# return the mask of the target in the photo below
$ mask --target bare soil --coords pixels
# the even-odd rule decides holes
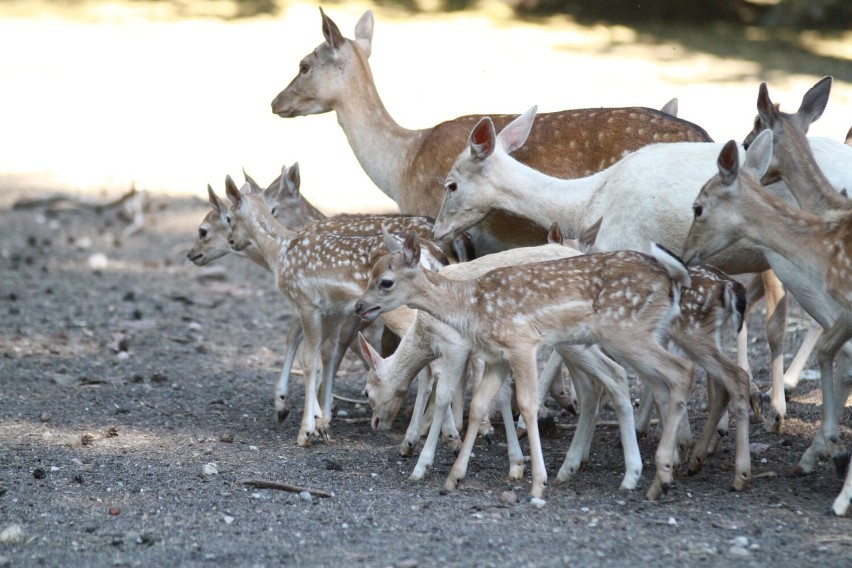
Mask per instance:
[[[543,509],[527,502],[528,483],[508,483],[504,435],[499,429],[493,445],[478,440],[468,476],[458,492],[447,494],[441,487],[455,456],[441,447],[430,477],[420,484],[407,480],[415,459],[399,457],[398,449],[406,424],[401,417],[387,435],[369,429],[367,405],[338,402],[331,441],[304,449],[296,446],[299,412],[277,424],[271,390],[283,358],[283,339],[293,316],[275,290],[270,275],[239,258],[223,258],[218,268],[198,269],[184,257],[207,206],[201,200],[150,197],[144,230],[123,238],[126,222],[115,211],[59,207],[60,203],[21,210],[9,206],[18,196],[7,192],[0,215],[0,314],[0,532],[0,566],[308,565],[313,566],[546,566],[575,564],[600,566],[699,565],[843,565],[850,557],[849,520],[826,515],[841,484],[830,461],[821,462],[813,476],[795,478],[786,473],[808,445],[819,418],[818,381],[803,381],[790,402],[784,435],[766,434],[760,424],[751,425],[754,479],[745,493],[732,492],[733,435],[697,476],[683,476],[659,503],[646,502],[644,495],[653,473],[654,440],[641,440],[645,469],[639,489],[629,494],[618,490],[624,464],[615,428],[597,430],[590,461],[569,484],[548,487]],[[557,413],[555,425],[545,430],[543,444],[551,480],[569,444],[574,416]],[[751,361],[757,383],[767,388],[768,357],[760,316],[752,319]],[[365,376],[361,362],[346,359],[336,392],[360,400]],[[333,493],[334,497],[305,500],[298,494],[241,485],[248,478],[277,481]],[[694,431],[703,426],[705,397],[700,379],[689,408]],[[801,340],[803,320],[792,319],[789,352]],[[511,505],[500,500],[503,491],[513,491],[520,501]],[[304,390],[296,379],[293,394],[297,409]],[[213,463],[218,473],[203,473]]]

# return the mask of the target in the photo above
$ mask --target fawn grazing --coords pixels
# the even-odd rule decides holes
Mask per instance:
[[[372,11],[365,12],[356,24],[354,39],[345,38],[335,23],[321,11],[323,42],[300,61],[298,74],[272,102],[272,111],[282,117],[294,117],[335,111],[340,124],[358,160],[371,180],[398,204],[402,213],[436,216],[444,194],[440,181],[463,146],[470,129],[479,116],[462,116],[419,131],[402,128],[386,110],[376,88],[369,63],[374,24]],[[699,126],[654,109],[639,107],[568,110],[544,114],[532,133],[529,146],[517,153],[518,159],[552,174],[568,178],[591,174],[613,163],[626,154],[652,142],[710,141],[708,134]],[[546,243],[545,230],[536,228],[507,212],[500,212],[472,232],[478,255],[516,246]],[[514,116],[494,117],[498,124],[508,123]]]
[[[369,320],[402,304],[423,310],[456,329],[493,368],[495,373],[486,374],[471,403],[468,429],[461,452],[447,480],[447,487],[454,487],[464,476],[477,425],[501,383],[513,374],[518,407],[527,424],[532,466],[532,496],[542,496],[547,478],[538,431],[536,350],[540,345],[575,344],[597,344],[616,360],[627,364],[653,385],[655,397],[665,409],[663,433],[656,454],[656,475],[647,497],[656,501],[672,483],[676,457],[677,433],[686,411],[686,398],[692,379],[692,365],[662,348],[658,341],[679,311],[680,288],[689,282],[688,272],[680,260],[658,247],[652,247],[652,256],[632,251],[577,256],[569,258],[495,269],[473,280],[455,281],[423,269],[419,263],[421,248],[413,235],[406,239],[402,250],[380,259],[372,269],[367,290],[356,305],[356,313]]]
[[[510,154],[523,147],[532,127],[536,111],[534,107],[497,133],[489,117],[482,119],[471,132],[467,149],[460,153],[446,180],[447,194],[435,224],[435,238],[444,239],[469,228],[499,209],[508,209],[542,226],[548,226],[556,219],[568,237],[576,237],[580,231],[605,215],[594,247],[598,251],[629,249],[643,250],[648,238],[678,252],[690,225],[689,207],[700,187],[713,174],[713,162],[722,145],[707,143],[675,143],[647,146],[627,156],[606,170],[582,179],[556,179],[521,163]],[[728,273],[762,272],[770,268],[760,251],[738,245],[713,258],[710,263]],[[773,378],[783,375],[783,310],[768,309],[768,333],[773,359]],[[780,428],[780,417],[775,412],[767,422],[767,428]],[[774,287],[767,286],[767,290],[776,290],[774,296],[783,297]],[[741,363],[746,351],[741,340]],[[760,298],[751,296],[749,305]]]
[[[443,416],[461,380],[465,362],[476,355],[476,348],[469,338],[447,324],[421,309],[396,352],[384,360],[367,344],[361,343],[372,368],[367,379],[368,396],[374,411],[374,422],[380,416],[393,418],[413,376],[427,362],[441,356],[443,371],[438,382],[436,398],[436,417]],[[636,438],[626,372],[594,346],[558,345],[553,356],[563,359],[581,390],[578,428],[558,475],[560,481],[567,481],[588,457],[597,414],[596,405],[599,391],[604,390],[610,395],[618,417],[626,469],[621,488],[634,489],[643,468]],[[441,267],[440,276],[457,281],[470,280],[496,268],[577,256],[579,252],[565,246],[551,244],[520,248],[484,256],[469,262]],[[516,434],[512,425],[510,401],[502,396],[500,400],[510,452],[510,478],[521,478],[524,462],[517,459]],[[422,480],[434,460],[439,425],[433,421],[430,431],[412,475],[411,480]],[[541,401],[552,380],[552,376],[545,381],[540,380],[537,401]],[[395,241],[387,241],[388,248],[397,253],[400,248]],[[462,448],[469,453],[473,440]],[[494,373],[493,365],[488,365],[486,373]],[[447,486],[454,487],[457,480],[450,479]],[[459,459],[466,463],[468,456],[460,454]],[[468,436],[475,433],[469,425]]]
[[[360,326],[358,319],[352,317],[351,310],[366,283],[368,268],[384,250],[382,237],[348,236],[319,232],[312,227],[298,234],[285,228],[274,218],[260,195],[240,193],[230,180],[225,189],[232,204],[226,217],[230,226],[229,243],[237,252],[254,245],[260,252],[272,270],[279,289],[297,311],[304,335],[304,349],[307,354],[305,409],[298,438],[299,445],[307,445],[311,435],[327,435],[330,416],[332,382],[344,348],[352,341]],[[395,333],[402,335],[413,320],[413,313],[399,312],[382,321]],[[430,244],[423,261],[439,264],[445,259],[441,250]],[[324,391],[322,408],[317,401],[318,375],[321,367]],[[331,352],[320,348],[329,337],[333,339]]]
[[[852,211],[829,211],[821,216],[803,211],[766,191],[759,183],[772,161],[772,130],[764,130],[752,141],[741,168],[736,146],[733,141],[727,143],[718,157],[718,174],[707,182],[694,203],[694,221],[684,245],[684,255],[689,264],[700,263],[738,240],[744,240],[764,251],[775,272],[807,312],[827,330],[820,339],[818,349],[823,401],[823,420],[814,442],[800,461],[799,468],[810,472],[819,453],[835,452],[835,461],[845,465],[847,457],[838,452],[838,416],[852,386],[849,363],[852,347],[847,341],[852,335]],[[844,490],[835,502],[834,511],[839,515],[847,513],[852,483],[848,478]],[[834,364],[836,355],[840,380],[835,381]]]

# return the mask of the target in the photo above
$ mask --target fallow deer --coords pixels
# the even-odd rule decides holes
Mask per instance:
[[[541,497],[547,478],[537,424],[537,383],[536,350],[540,345],[577,344],[598,344],[605,353],[628,365],[654,385],[655,393],[666,410],[663,433],[657,449],[655,479],[646,495],[656,501],[671,485],[675,465],[677,432],[686,412],[686,397],[692,381],[692,364],[665,350],[658,341],[679,311],[680,288],[689,282],[688,272],[681,261],[660,247],[651,246],[652,256],[633,251],[596,254],[496,269],[472,280],[454,281],[420,267],[420,245],[412,235],[406,239],[402,250],[380,259],[372,269],[367,289],[354,310],[368,321],[386,311],[405,304],[427,312],[456,329],[497,372],[486,374],[471,403],[468,426],[462,449],[445,486],[453,489],[465,474],[477,424],[509,372],[513,375],[518,407],[527,424],[532,466],[532,496]]]
[[[823,401],[823,421],[814,441],[798,466],[805,471],[811,470],[818,454],[834,451],[836,463],[846,460],[839,451],[838,416],[852,386],[852,373],[849,364],[852,347],[847,341],[852,335],[852,211],[831,211],[820,216],[805,212],[765,190],[760,183],[772,160],[772,130],[764,130],[752,141],[741,168],[735,141],[725,144],[718,158],[718,173],[707,182],[694,202],[694,221],[684,244],[684,256],[689,264],[698,264],[735,242],[743,240],[762,250],[778,276],[807,312],[827,330],[819,340],[818,353]],[[844,515],[850,503],[846,494],[845,502],[835,503],[835,513]],[[835,355],[840,379],[834,380]]]
[[[436,216],[444,194],[440,181],[465,143],[466,137],[479,116],[462,116],[422,130],[410,130],[399,125],[387,111],[378,93],[369,63],[374,25],[373,13],[367,10],[356,23],[354,40],[344,37],[335,23],[320,9],[324,41],[300,61],[298,75],[272,101],[272,112],[286,118],[334,112],[358,160],[371,180],[387,195],[396,202],[403,213]],[[531,135],[530,144],[516,154],[518,159],[554,175],[570,178],[587,175],[607,167],[628,153],[653,142],[709,141],[710,137],[701,127],[658,110],[641,107],[575,109],[544,114]],[[506,212],[500,212],[472,232],[478,255],[514,247],[546,243],[545,232]],[[508,123],[515,115],[494,117],[498,124]]]

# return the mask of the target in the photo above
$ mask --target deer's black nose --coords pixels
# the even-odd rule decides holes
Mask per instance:
[[[355,311],[356,315],[360,315],[363,311],[364,310],[364,306],[363,302],[359,301],[355,303],[354,309],[354,313]]]

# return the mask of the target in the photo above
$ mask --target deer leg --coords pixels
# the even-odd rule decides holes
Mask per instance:
[[[540,498],[543,494],[547,481],[547,477],[541,444],[537,419],[538,411],[537,367],[536,365],[535,348],[526,348],[522,345],[510,351],[511,370],[514,376],[516,399],[520,413],[527,423],[530,454],[532,482],[531,495]]]
[[[847,514],[850,504],[852,501],[852,464],[847,459],[847,471],[844,484],[840,492],[833,503],[832,509],[835,515],[840,516],[844,516]]]
[[[813,320],[809,326],[806,335],[795,356],[788,367],[784,375],[784,388],[787,395],[793,392],[797,386],[803,371],[811,354],[816,346],[822,333],[822,327]]]
[[[559,406],[575,415],[579,404],[577,399],[576,390],[570,377],[567,378],[560,373],[550,385],[549,393]]]
[[[579,373],[583,373],[601,386],[611,399],[619,422],[620,435],[625,461],[625,474],[620,487],[623,490],[633,490],[638,483],[642,470],[642,460],[638,444],[627,375],[626,371],[614,361],[603,354],[597,346],[582,348],[573,347],[573,352],[569,354],[560,346],[560,353],[568,356],[563,359],[574,377]],[[597,414],[600,398],[600,392],[595,395],[596,401],[595,415]],[[647,395],[652,399],[650,391]]]
[[[353,341],[357,333],[363,326],[363,322],[355,315],[346,317],[328,339],[324,342],[323,359],[323,376],[320,384],[319,397],[322,405],[324,418],[330,423],[332,416],[333,383],[348,347]]]
[[[770,402],[770,410],[765,423],[765,429],[770,432],[780,433],[786,413],[786,400],[784,394],[784,370],[783,351],[786,332],[787,296],[783,286],[772,271],[762,272],[766,296],[766,320],[767,338],[770,350],[771,360],[771,366],[770,371],[772,384]]]
[[[571,479],[584,462],[585,450],[593,435],[598,414],[598,399],[601,390],[599,386],[590,380],[588,376],[578,370],[571,370],[578,396],[579,410],[577,428],[573,437],[564,461],[557,474],[557,482],[565,482]]]
[[[831,447],[835,447],[839,444],[838,411],[838,403],[842,405],[846,400],[836,400],[834,373],[834,360],[839,351],[852,336],[852,319],[845,314],[841,314],[833,325],[822,337],[818,351],[818,356],[822,381],[823,411],[822,428],[824,436]]]
[[[538,391],[540,409],[543,406],[543,402],[546,394],[558,377],[561,381],[562,364],[562,360],[558,353],[554,350],[550,355],[544,366],[539,374]],[[519,438],[523,438],[526,434],[527,426],[522,416],[519,417],[516,431]]]
[[[498,402],[504,426],[506,436],[509,461],[509,471],[508,478],[511,480],[521,480],[523,477],[525,466],[524,458],[519,439],[515,430],[512,409],[512,388],[506,383],[497,394]]]
[[[471,392],[473,392],[481,381],[484,370],[484,364],[481,358],[471,355],[468,360],[466,375]],[[494,439],[495,429],[487,416],[479,426],[478,435],[483,437],[487,442],[491,443]],[[461,426],[462,422],[462,414],[460,411],[458,425]],[[462,397],[460,410],[463,410],[464,401]],[[511,393],[508,401],[511,409]]]
[[[411,418],[399,450],[402,456],[408,456],[412,455],[421,435],[426,409],[433,387],[433,379],[430,368],[427,365],[417,373],[417,393]],[[432,423],[435,423],[434,416],[434,406]]]
[[[639,393],[639,408],[636,420],[636,431],[639,436],[647,436],[650,432],[651,419],[655,402],[652,390],[649,385],[643,381]]]
[[[317,415],[321,415],[321,409],[317,397],[317,377],[321,363],[320,345],[321,341],[321,319],[319,315],[310,314],[301,318],[304,337],[303,342],[303,347],[306,354],[305,384],[304,409],[297,440],[298,446],[307,447],[310,443],[310,437],[317,433]]]
[[[704,456],[715,454],[723,438],[727,436],[729,428],[729,418],[727,404],[722,407],[720,412],[716,417],[716,429],[709,431],[716,435],[710,435],[707,443],[706,450],[707,454]],[[707,382],[708,411],[709,411],[715,397],[723,396],[719,389],[719,384],[708,376]],[[708,421],[710,415],[708,412]]]
[[[469,353],[465,350],[446,350],[441,360],[441,375],[435,387],[435,417],[448,417],[451,403],[453,399],[457,384],[461,381]],[[432,423],[417,462],[409,479],[413,481],[418,481],[422,480],[433,463],[442,427],[441,419],[433,419]]]
[[[479,386],[474,393],[470,404],[467,427],[462,446],[444,486],[448,490],[455,490],[460,481],[464,479],[476,436],[478,424],[489,409],[504,380],[508,375],[508,369],[504,362],[496,365],[486,364],[485,372]]]
[[[290,411],[291,407],[289,399],[289,380],[295,358],[303,336],[301,323],[295,320],[290,327],[286,341],[287,349],[284,364],[280,375],[275,387],[275,394],[274,399],[278,423],[285,421]]]

